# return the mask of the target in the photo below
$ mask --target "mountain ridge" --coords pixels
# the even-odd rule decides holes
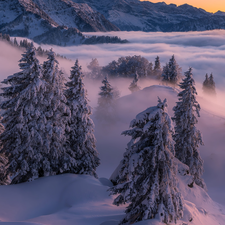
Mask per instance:
[[[186,4],[178,6],[174,4],[167,4],[164,2],[153,3],[148,1],[130,0],[112,0],[108,1],[104,4],[105,1],[101,0],[97,2],[92,0],[73,0],[73,2],[82,3],[86,3],[94,9],[98,11],[104,15],[109,21],[118,27],[123,31],[142,31],[151,32],[160,31],[165,32],[188,31],[197,31],[219,29],[225,29],[225,14],[221,13],[215,13],[215,14],[208,12],[203,9],[194,7],[190,5]],[[191,27],[190,22],[192,25]]]
[[[0,0],[0,33],[29,38],[37,40],[38,42],[43,41],[50,44],[81,44],[82,37],[78,32],[92,32],[121,31],[168,32],[206,31],[204,30],[225,29],[225,12],[219,11],[215,13],[206,12],[204,9],[198,8],[185,4],[178,6],[174,4],[167,4],[164,2],[153,3],[148,1],[132,0],[40,0]],[[110,41],[110,39],[102,37],[101,39],[92,38],[88,43],[106,41]],[[117,39],[118,43],[124,43]],[[51,39],[51,43],[47,39]],[[66,41],[62,41],[64,37]]]

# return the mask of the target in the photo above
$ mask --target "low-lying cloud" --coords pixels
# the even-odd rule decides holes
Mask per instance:
[[[92,58],[98,58],[100,65],[104,66],[113,60],[117,60],[120,56],[135,55],[140,55],[147,58],[150,61],[154,63],[157,54],[160,58],[162,66],[169,61],[173,53],[178,63],[182,68],[183,72],[187,71],[189,67],[193,67],[193,71],[196,81],[203,83],[205,73],[213,73],[217,87],[223,90],[225,83],[225,77],[224,73],[225,69],[225,30],[215,30],[215,31],[172,33],[166,33],[158,32],[154,33],[138,32],[113,32],[105,33],[103,34],[112,36],[117,35],[123,39],[125,38],[131,42],[127,44],[114,44],[88,45],[65,47],[53,47],[56,52],[74,60],[78,57],[83,66],[84,70],[87,70],[86,66],[88,65]],[[51,46],[45,46],[43,48],[51,49]],[[102,35],[102,33],[94,33],[94,35]]]

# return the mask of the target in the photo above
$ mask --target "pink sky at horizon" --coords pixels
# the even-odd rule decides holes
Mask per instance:
[[[149,1],[154,3],[158,2],[162,2],[164,1],[165,3],[170,4],[172,3],[178,5],[182,5],[186,3],[195,7],[204,9],[205,10],[209,12],[213,12],[214,13],[218,11],[218,10],[223,11],[225,12],[225,1],[223,0],[216,0],[212,1],[206,0],[161,0],[163,1],[158,0],[151,0]],[[147,0],[143,0],[145,1],[147,1]]]

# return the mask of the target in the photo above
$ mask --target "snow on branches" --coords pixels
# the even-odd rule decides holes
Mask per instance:
[[[128,223],[132,224],[139,221],[155,218],[157,214],[161,221],[167,224],[173,222],[175,222],[183,216],[183,199],[177,188],[176,171],[176,167],[174,161],[174,142],[172,138],[173,129],[170,117],[167,112],[167,107],[166,98],[163,102],[159,99],[157,106],[149,108],[138,114],[134,120],[132,120],[130,125],[131,129],[121,133],[125,135],[131,136],[131,141],[128,143],[126,152],[120,166],[120,170],[117,179],[117,185],[111,188],[110,190],[112,194],[120,194],[114,199],[114,204],[117,205],[129,203],[126,211],[126,215],[120,224]]]
[[[185,73],[185,77],[179,86],[182,90],[178,95],[179,102],[177,102],[176,106],[173,108],[174,112],[174,118],[172,118],[176,125],[175,128],[175,132],[174,139],[176,143],[175,148],[176,157],[183,163],[189,166],[190,170],[190,174],[193,175],[194,182],[202,188],[206,189],[206,185],[201,177],[203,173],[203,161],[201,157],[198,149],[199,145],[203,145],[201,133],[195,126],[198,122],[196,116],[200,117],[199,110],[200,112],[200,106],[196,99],[197,91],[196,93],[195,82],[193,78],[192,68],[188,68],[190,69]]]

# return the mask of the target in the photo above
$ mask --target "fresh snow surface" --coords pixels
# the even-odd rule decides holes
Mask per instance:
[[[117,207],[112,205],[112,197],[109,197],[107,190],[112,183],[108,180],[103,178],[98,180],[88,175],[80,175],[67,174],[63,175],[41,178],[33,182],[16,185],[6,186],[0,186],[0,193],[1,198],[0,209],[0,221],[9,224],[48,224],[61,225],[65,224],[82,225],[98,225],[102,224],[109,225],[110,221],[117,221],[121,219],[123,215],[124,207]],[[108,221],[109,223],[104,223]]]
[[[113,197],[109,196],[108,189],[112,184],[108,179],[104,178],[96,179],[87,175],[64,174],[50,177],[40,178],[32,182],[8,186],[0,186],[0,223],[10,225],[52,225],[117,225],[124,215],[125,206],[119,207],[112,205]],[[179,225],[223,225],[225,220],[225,208],[211,200],[211,199],[205,191],[197,186],[191,189],[187,187],[190,177],[188,176],[178,176],[179,186],[185,200],[185,209],[183,219],[176,224]],[[152,220],[147,220],[135,224],[139,225],[164,225],[156,219]],[[188,221],[192,219],[194,220],[190,223]]]

